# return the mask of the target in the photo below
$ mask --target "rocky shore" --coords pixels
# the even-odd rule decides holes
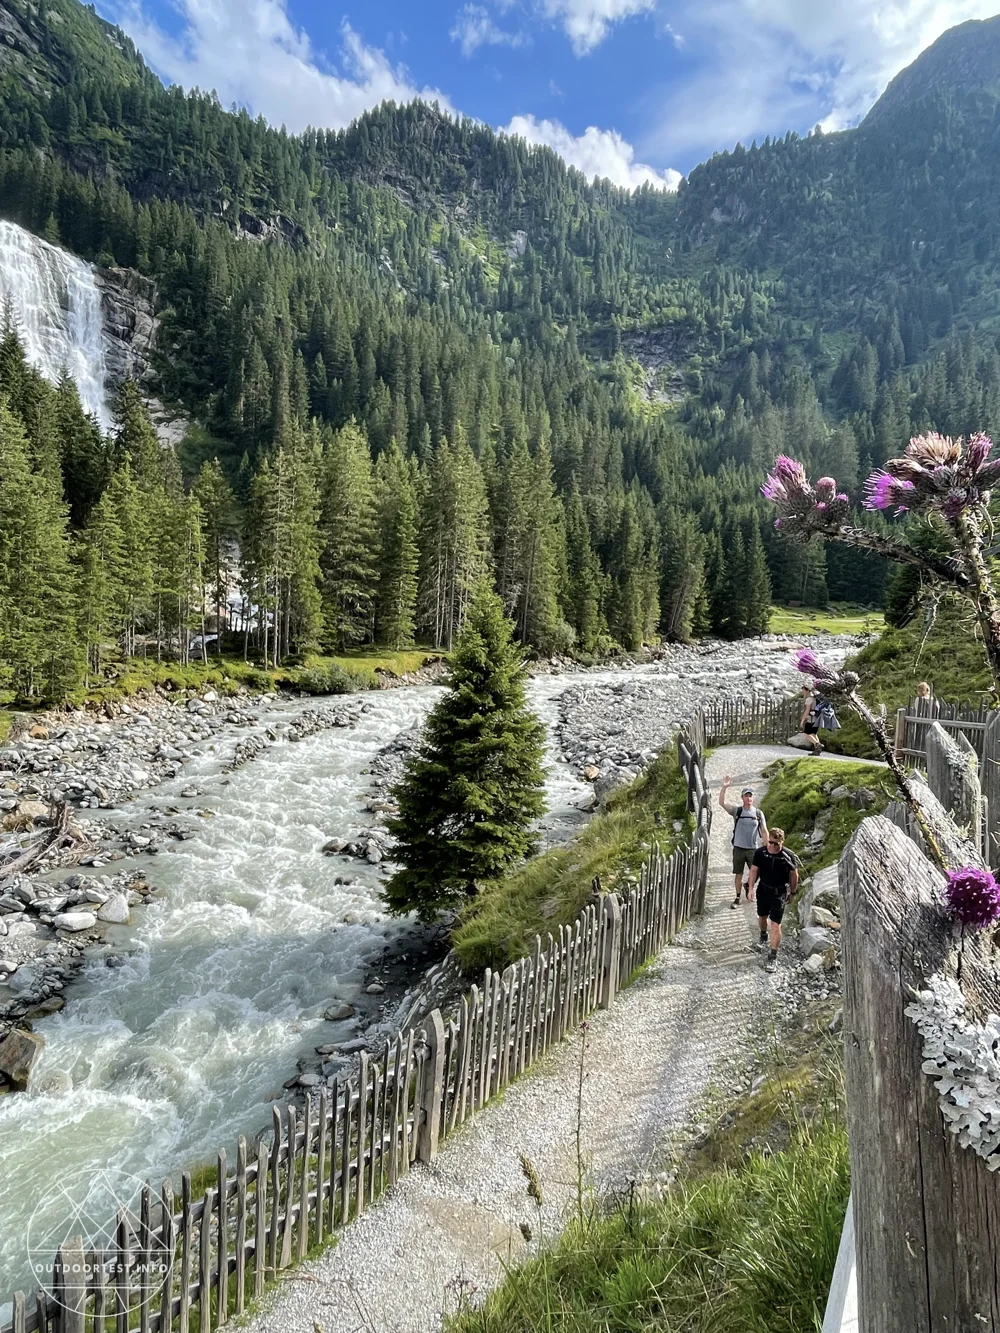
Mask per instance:
[[[110,706],[104,718],[82,711],[54,712],[11,736],[0,748],[0,1091],[23,1088],[42,1040],[32,1032],[32,1021],[63,1008],[66,985],[85,962],[98,958],[115,967],[124,957],[108,940],[109,927],[128,925],[133,908],[142,907],[156,891],[144,872],[57,875],[59,871],[84,866],[92,872],[136,855],[154,856],[170,841],[192,837],[191,820],[209,812],[194,809],[156,814],[136,829],[120,829],[97,812],[126,806],[139,791],[178,776],[197,750],[232,747],[229,771],[254,761],[276,744],[301,742],[318,731],[333,727],[352,728],[369,705],[349,701],[305,708],[300,713],[263,724],[260,716],[278,701],[270,694],[223,699],[210,689],[178,702],[158,690],[132,702]],[[182,798],[199,798],[202,789],[195,783],[181,792]]]

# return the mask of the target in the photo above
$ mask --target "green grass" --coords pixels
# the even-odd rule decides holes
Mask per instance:
[[[880,633],[884,626],[884,619],[881,611],[873,608],[846,604],[832,604],[824,609],[772,606],[768,632],[776,634],[805,635],[825,632],[836,634]]]
[[[552,1249],[511,1272],[479,1309],[467,1309],[445,1323],[449,1333],[535,1333],[539,1330],[579,1333],[795,1333],[820,1329],[836,1258],[850,1185],[846,1134],[837,1116],[829,1112],[817,1125],[798,1125],[787,1148],[776,1152],[758,1151],[739,1167],[726,1167],[676,1185],[661,1199],[623,1199],[602,1215],[574,1221]]]
[[[486,888],[467,910],[453,932],[452,943],[464,970],[475,973],[485,967],[502,968],[533,949],[535,937],[572,922],[585,904],[596,876],[605,890],[615,889],[637,875],[655,842],[667,853],[690,836],[694,824],[686,811],[686,784],[678,769],[676,749],[664,751],[630,786],[614,793],[603,812],[595,816],[569,845],[551,850],[531,860],[501,882]],[[674,820],[683,823],[680,834],[673,830]]]
[[[888,770],[871,765],[826,761],[809,756],[801,759],[776,761],[763,771],[769,786],[762,803],[769,827],[784,829],[787,844],[802,860],[805,872],[810,873],[838,861],[844,848],[863,818],[881,811],[897,795],[894,780]],[[830,794],[837,787],[848,787],[852,792],[864,787],[876,794],[876,803],[868,809],[853,809],[848,798],[831,803]],[[806,840],[818,815],[827,808],[833,810],[825,840],[819,849],[807,850]]]
[[[929,681],[936,696],[951,703],[978,704],[990,695],[991,679],[985,652],[972,615],[964,605],[951,600],[943,603],[929,631],[921,619],[902,629],[888,629],[847,663],[860,676],[859,695],[871,706],[885,705],[890,742],[893,735],[895,710],[913,700],[918,682]],[[843,707],[837,711],[843,729],[835,733],[822,732],[823,743],[833,752],[873,758],[879,757],[876,746],[861,721]]]
[[[415,671],[441,655],[418,649],[398,651],[367,649],[339,656],[309,656],[300,664],[267,669],[234,655],[210,656],[207,663],[196,661],[187,665],[137,658],[107,663],[100,681],[74,691],[66,701],[77,706],[98,705],[160,688],[174,692],[212,688],[224,695],[236,695],[242,686],[254,691],[297,690],[315,694],[358,692],[379,687],[379,674],[398,677]],[[0,737],[4,726],[5,709],[0,707]],[[15,701],[8,697],[4,702],[14,706]]]

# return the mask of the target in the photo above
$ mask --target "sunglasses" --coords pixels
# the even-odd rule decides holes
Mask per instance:
[[[778,841],[773,839],[769,839],[767,844],[770,848],[770,846],[781,847],[782,843]]]

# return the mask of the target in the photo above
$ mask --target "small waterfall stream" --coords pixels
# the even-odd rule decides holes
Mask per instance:
[[[75,382],[85,411],[92,413],[106,430],[110,424],[105,385],[107,372],[104,342],[104,324],[100,291],[90,265],[10,222],[0,220],[0,301],[11,308],[28,361],[55,384],[65,367]]]

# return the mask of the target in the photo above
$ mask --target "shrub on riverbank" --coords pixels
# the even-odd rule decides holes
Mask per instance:
[[[679,770],[676,746],[662,753],[632,784],[612,794],[604,811],[594,817],[567,846],[552,849],[529,861],[502,880],[486,888],[464,913],[453,933],[453,945],[464,970],[475,973],[488,966],[499,970],[533,949],[535,936],[554,932],[560,924],[572,923],[590,895],[595,877],[599,877],[604,891],[618,888],[638,874],[656,842],[667,853],[691,836],[694,824],[686,809],[686,783]],[[673,829],[674,822],[682,824],[680,832]]]
[[[832,1277],[850,1186],[838,1039],[829,1037],[825,1013],[807,1035],[794,1037],[759,1090],[722,1110],[704,1145],[688,1159],[679,1180],[662,1195],[640,1191],[588,1212],[586,1206],[551,1249],[509,1272],[480,1308],[467,1308],[446,1322],[447,1333],[533,1333],[540,1329],[582,1333],[796,1333],[819,1328]]]

